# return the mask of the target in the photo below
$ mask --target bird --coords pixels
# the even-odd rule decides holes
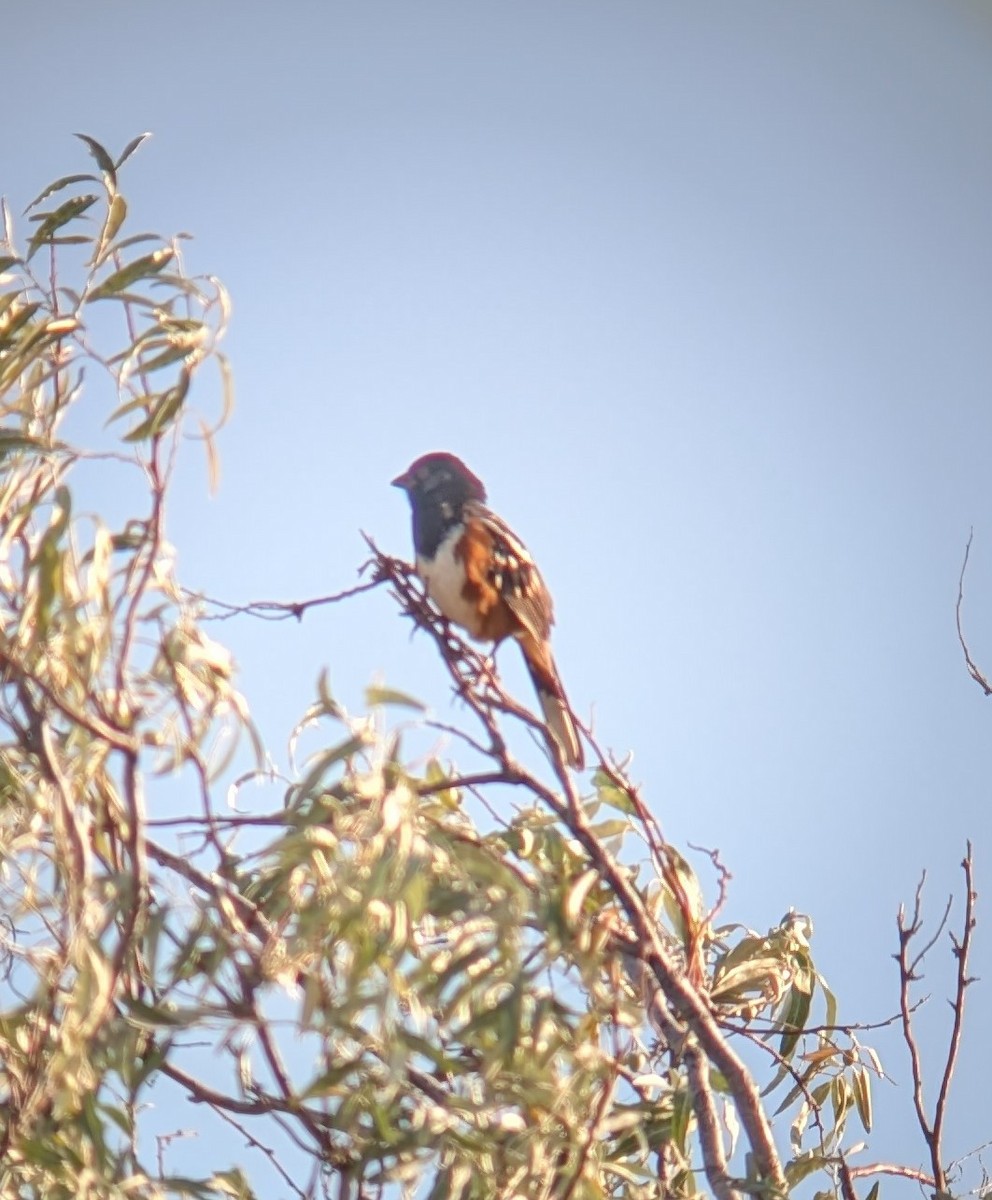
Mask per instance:
[[[507,638],[516,639],[535,689],[549,730],[569,767],[581,770],[585,761],[578,730],[550,647],[550,633],[554,618],[552,598],[534,561],[521,540],[487,504],[486,488],[477,476],[454,454],[439,451],[422,455],[391,483],[406,492],[411,506],[416,569],[428,595],[446,619],[465,630],[474,639],[498,645]]]

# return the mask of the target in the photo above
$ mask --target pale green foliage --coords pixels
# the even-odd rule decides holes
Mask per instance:
[[[148,991],[139,958],[153,910],[143,829],[142,773],[150,766],[191,763],[207,787],[206,745],[221,727],[246,724],[225,652],[204,637],[175,579],[161,517],[182,406],[191,379],[205,362],[223,363],[215,345],[227,319],[224,295],[218,284],[163,271],[180,263],[175,246],[132,259],[134,245],[159,239],[124,234],[126,204],[117,187],[117,167],[100,147],[90,143],[102,173],[59,180],[28,210],[36,228],[19,258],[6,205],[0,296],[0,755],[3,939],[7,981],[0,1023],[0,1068],[5,1112],[0,1167],[7,1195],[16,1180],[23,1194],[60,1195],[99,1195],[131,1190],[138,1164],[127,1161],[134,1109],[114,1102],[104,1082],[119,1076],[121,1095],[128,1096],[145,1035],[125,1018],[121,1004]],[[118,396],[114,417],[131,421],[120,446],[96,453],[61,440],[62,423],[81,400],[86,372],[102,374]],[[97,516],[74,514],[73,473],[91,460],[137,504],[123,527],[109,529]],[[63,247],[80,247],[79,279],[59,277],[56,256]],[[82,185],[90,189],[83,197],[62,198]]]
[[[628,1198],[784,1190],[815,1170],[821,1192],[836,1195],[843,1133],[852,1112],[868,1126],[870,1054],[837,1028],[807,1032],[814,1012],[836,1027],[836,1006],[811,960],[808,922],[791,914],[767,934],[715,923],[712,901],[691,867],[662,837],[622,770],[606,761],[581,794],[559,764],[536,776],[513,762],[501,742],[465,752],[490,778],[461,788],[453,764],[404,765],[384,719],[406,697],[378,688],[369,720],[346,719],[323,686],[301,725],[318,747],[269,817],[233,817],[216,782],[240,731],[261,770],[265,759],[224,649],[204,632],[199,610],[178,585],[163,523],[163,504],[204,365],[226,367],[217,348],[228,310],[219,284],[185,276],[177,243],[125,235],[127,207],[116,178],[122,161],[88,140],[99,174],[60,179],[35,202],[26,252],[19,254],[8,229],[0,291],[0,883],[4,977],[0,990],[0,1194],[24,1196],[247,1195],[254,1170],[275,1171],[280,1194],[366,1196],[391,1180],[412,1196]],[[160,1110],[171,1095],[178,1127],[225,1118],[240,1130],[241,1163],[218,1160],[214,1176],[194,1181],[171,1169],[179,1150],[142,1134],[152,1087]],[[86,403],[82,366],[113,383],[115,444],[98,452],[60,440],[66,413]],[[77,511],[76,471],[94,455],[124,479],[134,508],[116,529]],[[172,774],[170,816],[184,787],[186,823],[167,843],[154,840],[146,823],[155,772]],[[483,705],[484,688],[471,703],[486,732],[523,737],[528,721],[506,699]],[[502,777],[496,817],[479,830],[468,799]],[[776,1144],[760,1134],[775,1109],[784,1121]],[[212,425],[197,424],[212,459]],[[708,1114],[715,1120],[717,1147],[705,1137]]]

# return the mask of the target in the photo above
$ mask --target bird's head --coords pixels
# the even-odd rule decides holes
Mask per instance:
[[[473,500],[485,502],[486,492],[483,484],[456,455],[445,452],[432,452],[419,457],[401,474],[392,480],[392,485],[400,488],[408,494],[412,503],[433,495],[458,503]]]

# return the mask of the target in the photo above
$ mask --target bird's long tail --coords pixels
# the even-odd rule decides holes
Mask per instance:
[[[565,761],[574,769],[581,770],[584,765],[584,755],[578,731],[555,663],[547,642],[542,643],[531,637],[520,639],[525,661],[539,699],[548,730],[561,749]]]

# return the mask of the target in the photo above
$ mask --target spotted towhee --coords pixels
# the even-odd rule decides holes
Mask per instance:
[[[523,544],[501,519],[485,506],[486,494],[483,484],[455,455],[440,452],[423,455],[391,483],[407,492],[412,508],[416,567],[429,595],[446,618],[465,629],[474,638],[498,644],[511,635],[519,642],[549,729],[569,765],[580,770],[584,761],[579,735],[550,648],[550,632],[553,621],[552,599],[536,566]]]

